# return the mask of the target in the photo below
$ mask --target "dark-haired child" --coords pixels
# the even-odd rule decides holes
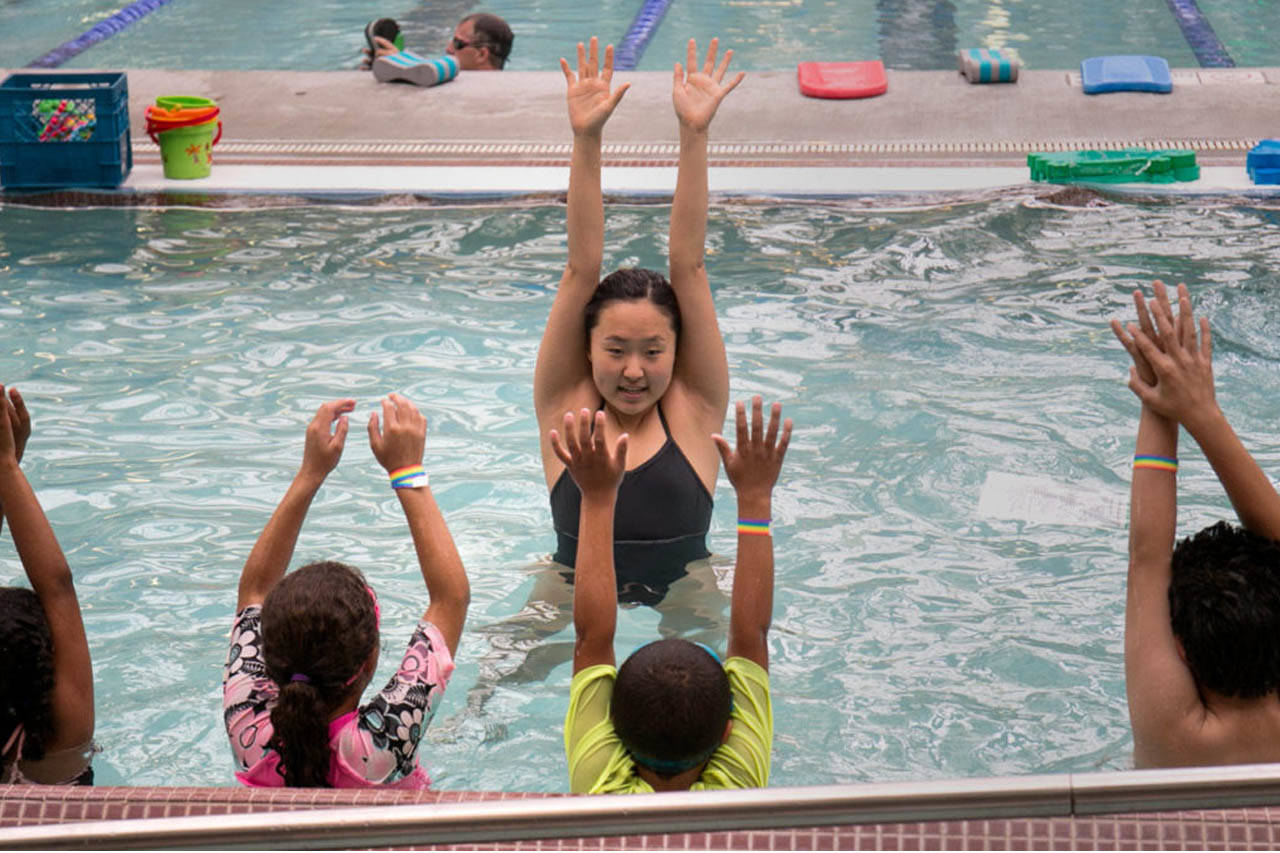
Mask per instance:
[[[375,594],[357,569],[334,561],[313,563],[285,574],[310,502],[341,456],[354,400],[346,399],[323,404],[307,428],[302,466],[251,552],[242,573],[230,653],[224,675],[224,717],[241,783],[258,787],[369,787],[426,788],[430,780],[418,762],[417,747],[447,684],[469,601],[469,584],[453,540],[429,488],[422,464],[426,432],[426,419],[406,398],[394,393],[382,401],[382,425],[374,413],[367,428],[374,457],[388,473],[409,526],[430,601],[411,638],[397,673],[370,703],[359,702],[376,669],[380,645],[380,614]]]
[[[31,428],[30,417],[19,391],[0,386],[0,518],[6,517],[20,559],[32,589],[9,587],[0,590],[0,784],[92,784],[93,731],[95,725],[92,664],[71,571],[38,501],[19,466]]]
[[[1151,306],[1135,291],[1139,325],[1112,323],[1112,329],[1133,358],[1129,386],[1142,401],[1132,484],[1129,566],[1125,640],[1126,683],[1137,767],[1280,762],[1280,543],[1280,496],[1232,430],[1215,399],[1209,326],[1203,317],[1197,331],[1186,287],[1178,285],[1179,310],[1176,319],[1164,284],[1155,281]],[[1244,527],[1220,522],[1175,545],[1177,445],[1179,423],[1194,437],[1223,485]]]
[[[769,529],[772,493],[790,439],[791,419],[780,424],[780,405],[774,403],[766,433],[760,397],[753,398],[750,427],[743,403],[736,406],[737,447],[732,450],[722,436],[713,437],[738,500],[739,520],[738,550],[733,586],[727,661],[723,665],[710,649],[678,639],[661,640],[640,648],[616,670],[613,646],[617,615],[613,544],[614,514],[618,488],[625,472],[629,436],[623,433],[609,451],[602,412],[566,413],[562,432],[553,429],[549,441],[582,493],[573,613],[576,636],[570,701],[565,723],[565,747],[573,793],[634,793],[667,790],[759,787],[768,784],[773,725],[768,669],[767,633],[771,622],[773,594],[773,547]]]

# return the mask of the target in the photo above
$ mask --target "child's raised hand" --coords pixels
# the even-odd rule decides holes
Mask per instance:
[[[1207,318],[1200,318],[1198,335],[1187,287],[1178,285],[1179,312],[1175,319],[1166,289],[1161,285],[1155,288],[1156,301],[1152,311],[1156,327],[1153,335],[1131,324],[1128,331],[1137,350],[1151,367],[1155,382],[1146,381],[1135,368],[1131,373],[1129,386],[1141,400],[1159,414],[1177,421],[1190,428],[1189,422],[1214,413],[1217,409],[1212,368],[1212,343]]]
[[[32,431],[30,414],[25,406],[25,402],[17,388],[9,387],[7,395],[0,391],[0,397],[3,401],[2,405],[7,411],[15,445],[15,455],[18,462],[22,460],[25,448]]]
[[[408,399],[397,393],[391,393],[381,401],[382,423],[380,429],[378,413],[372,413],[368,425],[370,446],[375,458],[388,473],[405,467],[420,465],[424,456],[427,420]]]
[[[611,453],[605,440],[604,411],[597,411],[593,417],[589,409],[583,408],[576,417],[572,411],[565,414],[563,432],[552,429],[549,434],[550,443],[557,456],[564,464],[585,498],[591,496],[615,495],[626,471],[626,455],[629,437],[626,433],[619,436]]]
[[[567,60],[560,58],[560,64],[567,83],[567,102],[571,128],[576,135],[600,133],[630,84],[623,84],[611,92],[611,84],[613,73],[614,52],[612,44],[606,47],[603,69],[599,67],[598,39],[592,36],[588,51],[580,41],[577,46],[577,74],[572,71]]]
[[[11,461],[16,465],[18,461],[15,432],[14,427],[16,426],[13,408],[5,391],[4,386],[0,385],[0,397],[4,397],[4,403],[0,405],[0,465]]]
[[[1111,329],[1133,360],[1135,369],[1142,380],[1148,384],[1154,384],[1156,380],[1155,375],[1146,359],[1118,320],[1112,319],[1110,323]],[[1134,290],[1132,294],[1137,314],[1138,323],[1141,330],[1150,340],[1157,340],[1157,334],[1146,302],[1140,290]],[[1157,279],[1152,285],[1157,292],[1163,292],[1165,286]]]
[[[348,428],[346,415],[355,408],[355,400],[347,398],[328,402],[321,405],[307,428],[301,473],[323,480],[337,465],[343,450]]]
[[[736,403],[736,449],[730,447],[725,438],[718,434],[712,436],[722,458],[726,473],[740,500],[745,496],[769,497],[777,479],[791,437],[792,421],[789,417],[782,422],[779,436],[781,403],[772,403],[767,433],[764,427],[761,396],[757,395],[752,398],[752,415],[749,429],[744,402],[740,401]]]
[[[733,50],[727,50],[718,67],[716,61],[718,38],[712,38],[702,69],[698,70],[696,40],[690,39],[687,46],[687,69],[677,62],[674,67],[674,74],[672,98],[676,114],[681,124],[695,131],[705,131],[709,126],[721,101],[745,78],[745,72],[740,72],[726,85],[724,79],[733,54]]]

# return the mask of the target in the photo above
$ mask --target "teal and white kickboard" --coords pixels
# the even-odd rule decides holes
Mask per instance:
[[[1172,79],[1167,61],[1161,57],[1137,55],[1115,55],[1089,58],[1081,62],[1081,77],[1084,94],[1090,94],[1127,91],[1166,93],[1172,91]]]
[[[957,55],[959,71],[972,83],[993,83],[1016,82],[1020,64],[1016,55],[1007,50],[976,48],[959,50]]]

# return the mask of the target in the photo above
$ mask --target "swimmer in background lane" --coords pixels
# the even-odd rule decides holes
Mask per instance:
[[[713,39],[700,68],[694,39],[687,44],[687,68],[675,63],[672,97],[679,128],[680,150],[669,237],[669,282],[657,271],[621,268],[600,280],[604,238],[604,214],[601,187],[602,130],[630,84],[613,87],[613,48],[607,46],[602,65],[594,36],[587,51],[579,42],[577,73],[562,59],[573,145],[567,209],[568,259],[540,345],[534,376],[534,398],[543,464],[557,538],[556,562],[570,568],[575,564],[580,493],[547,438],[566,411],[601,410],[606,439],[611,442],[624,432],[630,435],[629,467],[618,497],[615,555],[619,593],[643,604],[657,604],[690,562],[709,556],[705,541],[720,458],[710,437],[722,426],[729,392],[727,360],[704,263],[708,201],[707,172],[708,129],[720,103],[745,77],[741,72],[725,83],[732,50],[717,64],[718,39]]]
[[[92,741],[95,724],[92,665],[86,635],[70,569],[48,521],[19,465],[31,428],[26,406],[17,390],[0,388],[0,499],[19,558],[32,589],[0,587],[0,646],[5,650],[0,666],[0,784],[92,785],[93,773],[90,762],[95,751]]]
[[[1215,399],[1208,320],[1201,318],[1199,340],[1186,287],[1178,287],[1179,313],[1175,320],[1164,284],[1154,282],[1155,300],[1151,307],[1135,292],[1139,325],[1112,323],[1112,329],[1132,357],[1129,386],[1142,402],[1133,473],[1125,637],[1126,687],[1137,767],[1280,762],[1280,542],[1280,496],[1232,430]],[[1179,423],[1195,438],[1229,496],[1244,529],[1223,521],[1176,543],[1176,452]]]

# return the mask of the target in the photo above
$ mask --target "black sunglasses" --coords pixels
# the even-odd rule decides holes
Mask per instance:
[[[452,39],[452,45],[455,50],[462,50],[468,47],[474,47],[478,49],[482,47],[487,47],[489,43],[481,41],[473,41],[469,42],[458,37],[454,36]]]

